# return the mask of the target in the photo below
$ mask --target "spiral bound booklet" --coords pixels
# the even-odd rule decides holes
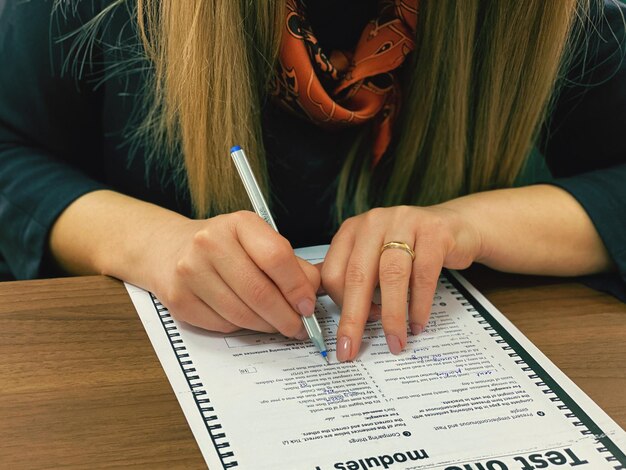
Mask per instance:
[[[318,298],[317,314],[326,339],[332,364],[327,365],[311,343],[288,339],[280,335],[243,331],[226,335],[204,331],[175,320],[153,295],[131,285],[126,286],[210,470],[235,469],[270,470],[379,470],[440,469],[445,470],[626,469],[626,433],[532,344],[510,322],[458,273],[444,271],[440,277],[427,329],[417,337],[410,337],[404,352],[398,356],[390,355],[380,323],[367,324],[360,354],[354,362],[338,363],[335,358],[335,335],[339,319],[339,308],[327,297]],[[299,251],[299,256],[315,261],[323,259],[327,247],[313,247]]]

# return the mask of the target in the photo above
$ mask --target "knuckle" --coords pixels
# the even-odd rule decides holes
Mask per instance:
[[[362,285],[366,282],[367,278],[366,270],[362,263],[351,263],[348,267],[345,274],[345,281],[346,285]]]
[[[377,218],[381,216],[385,211],[387,209],[380,207],[376,207],[371,209],[367,212],[367,216],[373,218]]]
[[[163,305],[167,308],[170,314],[175,318],[180,319],[185,319],[183,318],[185,307],[185,301],[183,296],[178,293],[177,291],[166,293],[161,301]]]
[[[447,221],[445,217],[441,214],[437,213],[430,213],[427,222],[425,226],[430,232],[440,234],[444,233],[448,233],[447,226]]]
[[[215,228],[225,230],[232,234],[236,233],[237,227],[238,225],[245,224],[247,219],[246,210],[240,210],[234,212],[223,214],[216,215],[211,218],[212,222],[215,224]]]
[[[254,212],[247,210],[239,210],[228,215],[231,221],[237,224],[241,223],[246,224],[258,221],[258,216]]]
[[[342,290],[344,283],[344,279],[343,274],[340,270],[336,268],[330,267],[325,263],[322,268],[321,277],[322,284],[325,290],[329,292],[333,292],[337,290]]]
[[[334,238],[338,235],[344,231],[349,231],[354,228],[354,227],[358,222],[358,221],[357,217],[351,217],[347,219],[346,219],[342,222],[340,227],[337,233]]]
[[[414,207],[412,206],[403,205],[394,207],[394,212],[393,217],[393,221],[401,225],[405,225],[407,221],[413,221],[416,217],[419,212],[419,208]]]
[[[289,242],[285,239],[279,239],[269,247],[264,249],[260,256],[261,263],[265,269],[278,269],[286,264],[295,256]]]
[[[268,281],[261,279],[253,279],[248,282],[247,291],[250,298],[252,302],[256,305],[265,305],[267,301],[268,296],[271,291],[271,285]]]
[[[441,215],[437,215],[432,222],[432,229],[437,233],[443,234],[450,235],[450,231],[447,219]]]
[[[381,208],[373,208],[364,214],[364,222],[369,226],[374,226],[380,223],[381,216],[383,215],[385,209]]]
[[[294,303],[305,297],[310,297],[309,289],[305,286],[299,284],[285,288],[281,288],[281,292],[286,299]]]
[[[356,314],[347,314],[342,312],[339,328],[343,331],[353,331],[357,330],[363,326],[364,321],[359,320]]]
[[[399,263],[391,261],[392,262],[387,262],[381,265],[379,274],[381,283],[384,283],[388,285],[396,286],[400,285],[405,282],[408,276],[408,271]]]
[[[209,249],[213,246],[213,241],[211,236],[209,232],[205,230],[200,230],[193,235],[192,243],[194,248],[201,249]]]
[[[235,221],[240,221],[244,219],[248,216],[249,211],[245,210],[238,210],[229,214],[229,218],[233,219]]]
[[[435,269],[414,269],[412,275],[412,281],[414,285],[423,288],[435,288],[439,276],[435,275]]]
[[[229,310],[229,317],[228,321],[234,325],[244,328],[250,325],[251,316],[251,312],[243,308],[233,308]]]
[[[187,278],[191,276],[193,270],[190,263],[187,259],[184,258],[177,261],[175,268],[175,274],[180,277]]]

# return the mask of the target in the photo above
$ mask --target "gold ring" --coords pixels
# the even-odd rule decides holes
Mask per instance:
[[[409,245],[403,242],[394,241],[390,241],[382,245],[380,252],[381,254],[386,250],[392,248],[402,249],[410,255],[413,262],[415,259],[415,254],[414,250],[409,247]]]

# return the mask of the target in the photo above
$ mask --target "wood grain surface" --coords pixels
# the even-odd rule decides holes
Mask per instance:
[[[114,466],[128,468],[206,468],[203,459],[157,358],[122,284],[109,278],[96,276],[72,278],[0,283],[0,468],[100,468]],[[510,320],[622,427],[626,426],[626,305],[611,297],[567,280],[505,275],[474,267],[467,276]]]

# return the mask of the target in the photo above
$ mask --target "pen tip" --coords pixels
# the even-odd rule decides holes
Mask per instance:
[[[321,354],[324,359],[326,360],[327,364],[330,364],[327,353],[327,351],[323,350],[319,352],[321,353]]]

